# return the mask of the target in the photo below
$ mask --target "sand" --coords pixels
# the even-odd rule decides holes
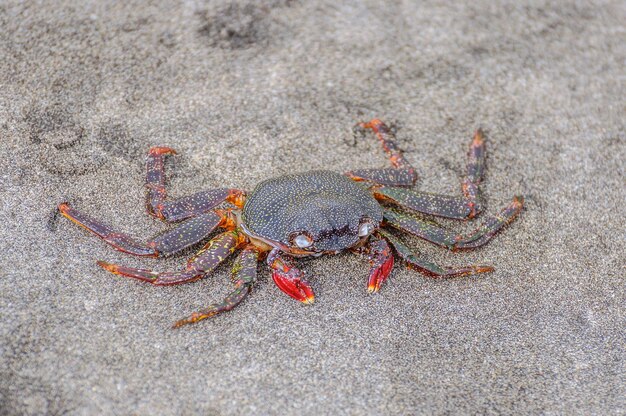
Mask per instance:
[[[412,2],[316,2],[269,0],[241,3],[193,1],[106,6],[101,2],[3,2],[0,12],[0,415],[75,415],[494,414],[626,414],[624,202],[626,10],[623,2],[470,2],[464,5]],[[376,296],[366,294],[367,260],[348,253],[301,262],[318,296],[313,307],[299,304],[278,291],[264,265],[252,295],[233,312],[176,331],[169,328],[173,322],[229,293],[229,263],[202,281],[175,287],[155,287],[108,274],[95,264],[96,259],[163,270],[180,268],[194,250],[163,260],[133,258],[117,251],[55,213],[56,204],[64,201],[144,240],[168,227],[144,213],[144,156],[150,145],[172,146],[180,153],[166,164],[172,198],[221,185],[251,190],[261,180],[284,173],[317,169],[345,170],[389,165],[374,138],[352,135],[353,124],[379,116],[396,128],[398,141],[419,173],[419,189],[458,195],[467,146],[475,128],[483,127],[488,143],[488,166],[483,188],[489,212],[497,212],[515,193],[526,196],[526,208],[518,220],[481,250],[456,254],[407,237],[410,246],[445,265],[492,264],[495,273],[451,280],[433,280],[397,264],[390,279]],[[468,232],[474,224],[442,221],[444,225]]]

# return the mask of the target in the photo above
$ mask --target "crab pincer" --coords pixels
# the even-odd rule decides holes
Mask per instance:
[[[272,278],[279,289],[289,296],[305,304],[313,304],[315,297],[312,288],[304,278],[304,272],[294,267],[291,263],[281,256],[279,250],[273,249],[268,256],[267,262],[272,271]]]
[[[358,253],[366,255],[368,257],[370,264],[370,270],[368,280],[368,292],[373,293],[378,292],[383,282],[386,281],[394,265],[394,259],[392,250],[385,240],[376,236],[372,236],[367,244],[354,250]]]

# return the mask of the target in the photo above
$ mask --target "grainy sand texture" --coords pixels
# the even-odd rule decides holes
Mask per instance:
[[[491,414],[626,415],[625,315],[626,7],[624,1],[422,2],[265,0],[244,2],[190,0],[181,2],[3,1],[0,5],[0,415],[324,415]],[[167,162],[169,194],[174,198],[221,185],[251,190],[261,180],[286,173],[316,169],[346,170],[389,165],[373,136],[353,136],[352,125],[377,116],[395,127],[399,143],[419,173],[419,189],[459,195],[468,144],[475,129],[482,126],[487,139],[488,163],[483,189],[488,212],[495,213],[515,194],[525,195],[526,207],[520,218],[483,249],[454,254],[409,237],[406,243],[444,265],[491,264],[497,269],[492,274],[448,280],[430,279],[398,263],[378,295],[366,294],[367,260],[348,253],[301,262],[317,294],[315,305],[305,306],[280,293],[263,264],[252,295],[233,312],[173,331],[171,323],[225,296],[231,289],[228,263],[206,279],[175,287],[158,287],[108,274],[94,263],[99,260],[159,270],[180,269],[195,250],[161,260],[134,258],[117,251],[57,214],[54,207],[64,201],[142,240],[168,228],[145,213],[144,159],[150,145],[172,146],[180,153]],[[470,232],[473,223],[441,221],[447,227]]]

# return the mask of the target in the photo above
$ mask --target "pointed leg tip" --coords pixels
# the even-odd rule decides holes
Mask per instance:
[[[65,202],[61,203],[57,206],[59,212],[65,217],[71,220],[72,221],[76,222],[72,216],[70,212],[72,209],[69,204],[70,203]]]
[[[475,274],[484,273],[489,273],[495,271],[495,268],[491,266],[476,266],[475,269]]]
[[[515,195],[513,199],[513,203],[517,206],[521,208],[523,206],[524,202],[525,201],[523,196],[521,195]]]
[[[114,264],[109,263],[104,261],[97,261],[96,263],[101,267],[106,270],[112,273],[117,274],[118,274],[118,266]]]
[[[178,329],[190,323],[186,320],[184,319],[176,322],[171,326],[171,329]]]
[[[484,141],[484,133],[482,129],[480,127],[475,131],[473,139],[473,144],[476,145],[482,144]]]
[[[176,155],[177,153],[175,150],[169,147],[161,146],[156,146],[151,148],[150,148],[149,152],[153,155]]]
[[[377,118],[375,118],[367,122],[361,122],[356,125],[358,126],[365,129],[375,129],[383,125],[383,121]]]

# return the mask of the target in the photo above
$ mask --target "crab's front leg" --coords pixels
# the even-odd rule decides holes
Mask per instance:
[[[279,249],[275,248],[268,254],[267,261],[268,266],[272,269],[272,277],[277,286],[287,295],[297,300],[306,304],[312,304],[314,301],[314,294],[312,289],[304,277],[304,272],[293,266],[290,261],[285,258]]]
[[[358,253],[366,255],[369,259],[370,263],[370,269],[368,281],[368,292],[371,293],[377,292],[380,288],[382,284],[388,277],[394,265],[394,257],[391,249],[385,240],[374,235],[372,235],[366,245],[365,245],[353,250]]]

